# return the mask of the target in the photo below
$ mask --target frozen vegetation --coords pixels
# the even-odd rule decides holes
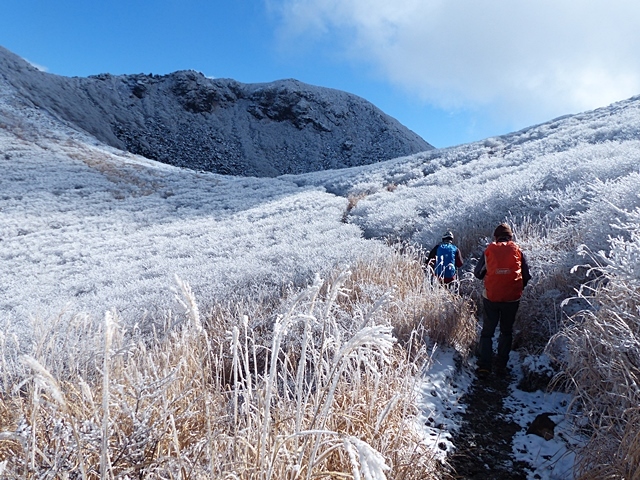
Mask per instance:
[[[522,302],[512,363],[525,376],[543,364],[556,375],[552,393],[513,391],[514,419],[525,424],[533,402],[551,408],[565,439],[548,442],[520,433],[514,441],[514,454],[530,463],[530,478],[634,478],[640,468],[640,326],[638,293],[640,245],[640,103],[639,97],[591,112],[555,120],[513,134],[448,149],[428,151],[366,166],[271,178],[225,176],[169,166],[110,147],[35,107],[0,77],[0,326],[1,371],[0,470],[8,478],[243,478],[308,478],[339,473],[357,478],[441,478],[451,451],[457,401],[469,380],[480,285],[468,274],[497,222],[510,221],[529,260],[534,278]],[[458,296],[432,285],[420,266],[421,249],[433,246],[445,230],[453,230],[466,259]],[[426,416],[436,422],[425,428]]]

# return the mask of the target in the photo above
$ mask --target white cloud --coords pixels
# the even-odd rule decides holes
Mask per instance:
[[[283,35],[299,43],[304,40],[325,41],[338,46],[342,54],[372,64],[387,80],[436,106],[448,109],[462,108],[491,110],[504,121],[545,120],[557,115],[596,108],[640,93],[640,33],[635,22],[640,15],[640,3],[629,0],[539,0],[535,1],[489,0],[482,2],[473,0],[270,0],[277,3],[281,14]]]

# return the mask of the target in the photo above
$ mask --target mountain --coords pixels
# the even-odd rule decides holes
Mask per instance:
[[[0,75],[31,103],[91,134],[111,146],[176,166],[224,174],[266,177],[348,167],[373,163],[432,149],[430,144],[364,99],[342,91],[309,85],[292,79],[259,84],[245,84],[229,79],[212,79],[194,71],[180,71],[166,75],[97,75],[86,78],[58,76],[40,71],[0,46]]]

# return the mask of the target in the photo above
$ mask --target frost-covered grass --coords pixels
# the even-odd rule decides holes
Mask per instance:
[[[0,165],[4,173],[0,181],[2,219],[0,261],[3,280],[0,307],[2,322],[18,323],[18,330],[28,330],[28,319],[47,321],[67,311],[70,316],[81,311],[98,320],[112,307],[129,323],[161,321],[175,305],[172,296],[167,294],[176,274],[188,281],[206,309],[219,300],[254,290],[255,295],[279,297],[281,289],[289,284],[306,285],[315,273],[322,274],[337,265],[374,255],[382,248],[380,243],[363,241],[358,227],[341,222],[347,202],[318,188],[301,188],[287,181],[226,177],[177,169],[88,143],[88,139],[43,122],[48,118],[41,114],[23,128],[35,138],[17,139],[9,123],[0,129]]]
[[[626,219],[613,225],[629,237],[614,237],[610,239],[610,252],[591,252],[584,246],[581,252],[592,261],[587,267],[596,278],[578,292],[578,297],[590,306],[575,315],[563,330],[557,334],[551,343],[563,364],[563,379],[578,405],[584,427],[591,435],[591,442],[587,447],[588,455],[583,455],[577,467],[582,479],[611,478],[636,478],[640,469],[640,271],[638,266],[640,258],[640,208],[629,212],[619,211]]]
[[[584,450],[577,452],[576,475],[586,478],[633,477],[640,469],[638,413],[638,385],[640,381],[640,346],[637,341],[640,314],[637,307],[638,257],[637,210],[640,206],[640,112],[637,98],[594,112],[558,120],[503,137],[454,148],[435,151],[339,174],[332,172],[305,176],[297,180],[299,184],[322,184],[334,191],[358,200],[349,213],[348,221],[361,227],[367,236],[395,238],[429,247],[435,244],[444,230],[453,230],[466,258],[478,256],[496,224],[505,219],[511,223],[531,265],[534,278],[524,296],[517,323],[515,345],[524,353],[539,353],[552,335],[561,340],[554,343],[567,349],[559,366],[568,389],[576,395],[577,425],[589,425],[588,434],[594,436]],[[607,258],[605,271],[600,270],[600,282],[593,292],[586,290],[575,300],[565,304],[588,279],[585,269],[572,268],[585,262],[579,251],[601,252]],[[477,286],[469,283],[466,293],[478,299]],[[593,258],[587,260],[591,267],[596,265]],[[587,308],[576,317],[573,312]],[[474,266],[471,260],[464,269]]]
[[[104,323],[90,328],[79,317],[62,329],[43,325],[32,353],[16,359],[11,339],[2,339],[3,380],[0,429],[0,468],[5,478],[49,478],[64,475],[80,478],[330,478],[440,478],[440,466],[430,445],[423,438],[415,420],[418,413],[417,380],[422,366],[428,363],[433,342],[428,332],[455,330],[451,344],[465,356],[475,339],[473,311],[461,297],[453,298],[448,290],[425,282],[418,256],[396,254],[386,259],[385,269],[362,263],[352,271],[337,271],[327,283],[317,279],[311,286],[285,298],[281,305],[219,305],[214,316],[202,315],[190,287],[178,278],[178,289],[185,311],[151,336],[127,328],[115,314],[107,313]],[[394,284],[396,294],[377,296]],[[446,333],[440,332],[439,339],[447,345]]]

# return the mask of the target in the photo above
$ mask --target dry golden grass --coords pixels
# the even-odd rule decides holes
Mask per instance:
[[[166,329],[157,329],[152,337],[125,330],[113,315],[107,315],[104,324],[90,333],[82,322],[67,326],[64,340],[57,338],[54,328],[47,329],[34,358],[23,358],[22,366],[6,378],[1,404],[0,467],[2,478],[191,478],[267,479],[356,478],[439,479],[439,466],[415,425],[417,385],[422,366],[419,353],[437,341],[467,352],[474,338],[469,324],[474,313],[469,302],[425,281],[419,254],[404,251],[370,264],[363,262],[325,282],[321,281],[276,305],[271,301],[219,306],[202,319],[188,285],[179,282],[184,297],[185,315],[168,320]],[[94,350],[81,350],[73,339],[75,329]],[[76,346],[64,351],[54,345]]]
[[[549,345],[561,345],[555,350],[568,352],[562,357],[564,382],[568,389],[573,392],[581,416],[589,422],[591,440],[581,453],[576,466],[579,480],[611,478],[640,479],[640,349],[640,291],[604,273],[591,289],[583,290],[582,296],[592,304],[591,310],[581,312],[572,318],[566,328],[553,338]]]
[[[347,222],[349,214],[357,205],[360,200],[367,197],[367,193],[362,193],[358,194],[350,194],[347,199],[347,206],[343,216],[342,220],[345,224]]]
[[[354,268],[347,283],[350,304],[355,305],[362,300],[371,303],[384,292],[391,292],[387,309],[390,323],[394,328],[394,334],[403,345],[408,346],[418,340],[418,347],[425,341],[453,347],[465,357],[476,340],[476,311],[474,302],[466,295],[458,295],[454,289],[446,288],[424,268],[426,256],[422,250],[410,246],[404,245],[397,249],[396,253],[376,263],[359,262]]]

